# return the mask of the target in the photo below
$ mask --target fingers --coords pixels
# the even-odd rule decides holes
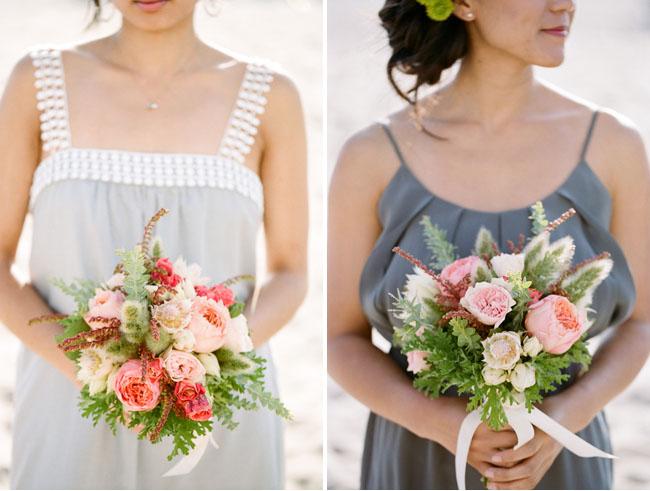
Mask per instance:
[[[489,461],[499,466],[505,467],[508,464],[513,464],[533,456],[543,447],[543,440],[537,436],[517,450],[511,448],[499,451],[490,456]]]
[[[472,441],[472,445],[482,449],[508,449],[514,447],[517,443],[517,437],[513,430],[509,430],[495,431],[487,430],[476,434]]]
[[[528,479],[534,475],[536,468],[535,462],[531,459],[527,459],[509,468],[497,467],[491,466],[486,469],[483,475],[488,478],[490,482],[499,483],[506,483]]]

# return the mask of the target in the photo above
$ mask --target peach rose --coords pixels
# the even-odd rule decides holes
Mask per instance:
[[[90,320],[93,318],[99,317],[107,319],[120,319],[121,315],[121,308],[125,299],[124,294],[120,291],[103,290],[97,289],[93,298],[89,300],[88,304],[89,310],[84,316],[86,323],[94,330],[106,327],[109,322],[97,320]]]
[[[159,381],[150,377],[143,378],[143,369],[141,360],[129,360],[119,369],[113,380],[113,389],[119,399],[123,404],[126,410],[131,411],[148,411],[156,407],[158,403],[161,391]]]
[[[416,374],[422,370],[429,368],[426,358],[429,354],[427,352],[418,350],[414,350],[407,353],[407,357],[408,365],[407,370],[412,372]]]
[[[228,308],[221,302],[216,302],[208,297],[198,296],[193,300],[192,307],[192,313],[191,320],[187,328],[191,331],[195,339],[194,351],[201,353],[213,352],[224,345],[226,338],[226,331],[231,320]]]
[[[164,365],[165,369],[172,380],[177,382],[186,379],[195,382],[202,380],[206,372],[205,368],[195,356],[187,352],[171,349],[164,357]]]
[[[528,334],[537,338],[546,352],[553,354],[563,354],[578,340],[584,331],[585,320],[582,312],[564,296],[556,295],[549,295],[534,304],[530,305],[524,321]]]
[[[485,282],[480,282],[475,285],[468,288],[465,294],[460,300],[460,304],[465,308],[482,323],[488,325],[493,325],[497,327],[503,322],[506,316],[512,309],[516,302],[505,288],[496,284]]]
[[[483,268],[486,271],[488,271],[488,267],[484,260],[483,260],[477,256],[468,256],[457,260],[448,265],[441,271],[440,276],[443,279],[448,281],[454,285],[459,284],[469,273],[472,283],[475,281],[477,272],[479,268]],[[466,288],[461,291],[461,295],[465,294]]]

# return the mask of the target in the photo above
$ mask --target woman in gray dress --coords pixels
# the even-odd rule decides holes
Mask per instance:
[[[576,375],[543,402],[541,409],[570,430],[607,451],[611,450],[603,407],[633,380],[650,353],[649,261],[647,244],[650,239],[650,180],[648,162],[638,131],[621,116],[560,91],[535,77],[532,65],[557,66],[563,62],[565,42],[576,10],[573,0],[498,1],[456,0],[449,18],[434,20],[417,0],[387,0],[380,14],[392,51],[388,67],[389,79],[409,105],[380,124],[374,124],[352,137],[343,148],[331,182],[329,225],[329,371],[341,386],[371,410],[363,454],[361,488],[392,489],[455,488],[454,455],[459,427],[466,414],[466,399],[452,396],[429,399],[413,388],[404,356],[394,347],[386,355],[371,344],[371,325],[388,341],[399,320],[391,313],[391,294],[402,288],[410,266],[390,251],[396,245],[428,260],[419,222],[424,214],[446,231],[459,256],[469,255],[479,226],[488,227],[502,250],[521,233],[530,235],[529,206],[541,199],[550,217],[556,217],[570,207],[576,208],[577,216],[557,228],[556,235],[572,234],[576,244],[575,262],[607,249],[616,264],[609,278],[598,288],[593,305],[598,314],[589,336],[607,331],[587,374]],[[473,439],[469,456],[468,488],[482,488],[481,476],[487,477],[488,489],[599,489],[612,487],[612,464],[610,460],[577,458],[537,428],[533,440],[515,452],[516,435],[509,429],[495,433],[482,424]],[[428,96],[417,98],[419,88],[438,83],[442,72],[460,59],[457,77]],[[395,69],[415,77],[413,88],[406,93],[392,80]]]
[[[255,347],[268,361],[266,384],[277,393],[275,372],[267,340],[290,319],[306,292],[306,196],[305,133],[300,103],[293,83],[263,62],[243,61],[201,43],[192,26],[196,0],[154,1],[113,0],[124,20],[118,33],[67,49],[49,46],[34,49],[14,68],[0,105],[0,266],[0,320],[24,342],[17,369],[11,479],[13,489],[272,489],[284,487],[282,422],[268,410],[235,414],[239,427],[232,432],[215,425],[213,435],[220,449],[209,448],[191,474],[167,478],[161,477],[172,465],[165,458],[172,448],[170,439],[155,445],[137,438],[135,432],[122,427],[114,437],[104,422],[94,428],[90,420],[82,418],[77,407],[79,385],[73,364],[57,348],[53,337],[62,329],[55,325],[28,328],[27,319],[50,312],[68,313],[75,308],[70,300],[50,284],[51,278],[104,280],[109,277],[116,262],[115,249],[135,245],[148,218],[163,206],[171,211],[156,228],[167,254],[201,264],[204,274],[217,282],[239,274],[256,274],[256,240],[263,224],[267,248],[267,272],[253,308],[247,313]],[[28,285],[20,286],[10,272],[19,235],[27,212],[33,223]],[[238,292],[252,306],[252,287]]]

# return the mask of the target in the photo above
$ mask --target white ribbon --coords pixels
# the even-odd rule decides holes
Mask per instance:
[[[534,430],[533,425],[538,427],[573,453],[581,457],[597,457],[615,459],[616,457],[601,450],[582,439],[536,408],[529,413],[523,405],[519,405],[511,407],[504,407],[507,419],[510,426],[516,434],[518,441],[513,450],[518,449],[534,437]],[[458,435],[455,465],[457,485],[459,490],[465,491],[466,487],[465,480],[465,473],[468,454],[472,438],[477,428],[481,424],[480,408],[468,414],[462,424]]]
[[[164,474],[163,477],[170,477],[184,475],[190,473],[202,458],[210,442],[216,449],[220,448],[214,440],[211,433],[207,433],[198,437],[195,442],[195,447],[185,456],[171,469]]]

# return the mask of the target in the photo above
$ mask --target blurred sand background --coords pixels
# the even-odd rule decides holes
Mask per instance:
[[[209,17],[201,4],[197,8],[197,30],[205,41],[245,55],[269,59],[280,64],[295,81],[301,92],[307,118],[309,138],[310,206],[311,222],[310,245],[310,291],[307,299],[290,324],[271,341],[279,376],[282,399],[295,415],[295,421],[286,425],[286,486],[291,489],[321,489],[323,484],[322,443],[322,399],[324,379],[322,365],[322,259],[323,255],[322,200],[322,4],[320,0],[226,0],[217,17]],[[0,88],[4,87],[5,81],[13,65],[32,45],[44,43],[67,43],[86,38],[92,38],[112,32],[119,24],[119,17],[116,13],[101,27],[83,31],[89,19],[85,0],[23,0],[19,2],[0,0]],[[19,342],[4,326],[0,326],[0,489],[7,488],[10,465],[11,428],[13,416],[12,398],[15,364]],[[24,264],[29,233],[27,228],[19,254],[19,263]]]
[[[570,92],[601,105],[612,108],[628,116],[642,129],[647,147],[650,143],[650,27],[650,3],[646,0],[628,0],[614,3],[607,0],[579,1],[574,25],[568,41],[567,57],[563,66],[553,69],[538,69],[541,76]],[[385,78],[385,64],[390,52],[376,15],[383,2],[379,0],[328,0],[328,169],[330,174],[342,143],[353,133],[403,105],[391,91]],[[650,365],[646,365],[633,384],[607,407],[615,452],[620,458],[615,465],[615,487],[619,489],[650,489]],[[330,378],[328,385],[328,487],[334,489],[359,488],[360,460],[367,415],[367,409],[343,392]]]

